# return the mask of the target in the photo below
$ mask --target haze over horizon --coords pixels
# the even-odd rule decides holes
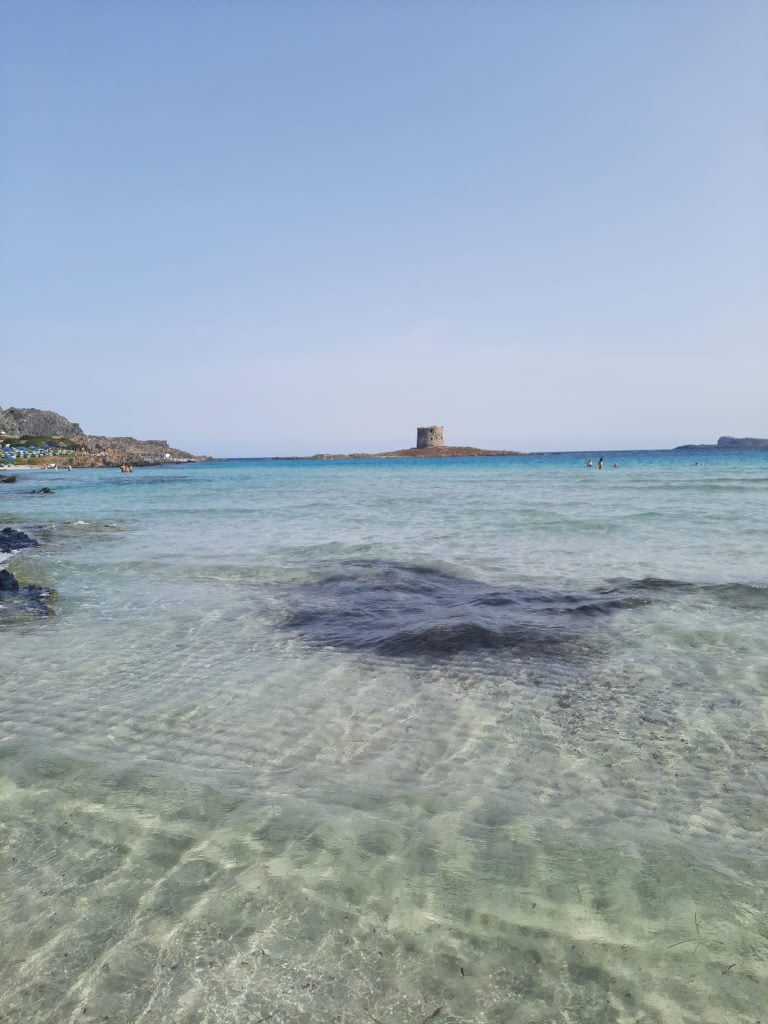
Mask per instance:
[[[653,448],[715,441],[720,434],[768,436],[765,389],[768,366],[768,152],[765,139],[768,8],[759,2],[655,5],[550,2],[537,5],[222,4],[96,5],[8,0],[0,10],[2,279],[2,406],[31,406],[59,411],[91,433],[166,438],[175,446],[213,455],[284,455],[397,449],[413,444],[417,424],[444,423],[447,443],[537,451]]]

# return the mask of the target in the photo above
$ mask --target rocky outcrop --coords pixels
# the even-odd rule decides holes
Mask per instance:
[[[123,464],[136,465],[150,465],[178,461],[205,461],[207,457],[196,456],[186,451],[172,447],[166,440],[141,440],[131,437],[110,437],[94,435],[87,435],[85,450],[73,458],[71,462],[72,466],[118,466]]]
[[[80,443],[85,443],[86,436],[80,425],[57,413],[33,408],[20,408],[12,407],[5,410],[0,409],[0,432],[16,437],[27,436],[40,436],[64,438]]]

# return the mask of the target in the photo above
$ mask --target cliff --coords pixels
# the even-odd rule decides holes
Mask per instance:
[[[749,437],[739,438],[727,436],[721,436],[717,442],[717,447],[728,448],[755,449],[759,449],[768,448],[768,439],[762,438],[753,438]]]

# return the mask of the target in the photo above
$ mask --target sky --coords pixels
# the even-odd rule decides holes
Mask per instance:
[[[159,438],[201,454],[242,456],[388,450],[410,446],[418,425],[443,424],[448,444],[531,450],[651,448],[714,441],[720,433],[768,437],[768,4],[749,0],[463,0],[310,0],[162,0],[0,0],[0,406],[53,408],[94,433]]]

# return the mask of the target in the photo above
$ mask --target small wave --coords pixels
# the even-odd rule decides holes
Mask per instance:
[[[646,492],[654,491],[675,492],[689,491],[705,493],[725,491],[729,492],[764,490],[768,484],[768,479],[758,478],[754,479],[742,478],[737,481],[703,480],[679,482],[667,481],[660,483],[644,482],[641,489]]]
[[[735,582],[713,583],[702,583],[653,577],[647,577],[634,581],[615,581],[615,585],[623,588],[626,592],[641,595],[645,593],[655,594],[673,592],[710,597],[723,602],[732,607],[747,609],[768,609],[768,586]]]
[[[128,485],[133,486],[137,485],[189,483],[193,479],[188,476],[160,476],[141,473],[137,476],[123,475],[106,480],[101,482],[113,485],[122,486]],[[196,486],[202,481],[208,483],[201,478],[195,478],[194,482]]]
[[[40,526],[39,529],[50,533],[65,531],[73,531],[80,532],[84,531],[93,532],[121,532],[121,527],[115,524],[78,520],[54,523],[50,523]]]

